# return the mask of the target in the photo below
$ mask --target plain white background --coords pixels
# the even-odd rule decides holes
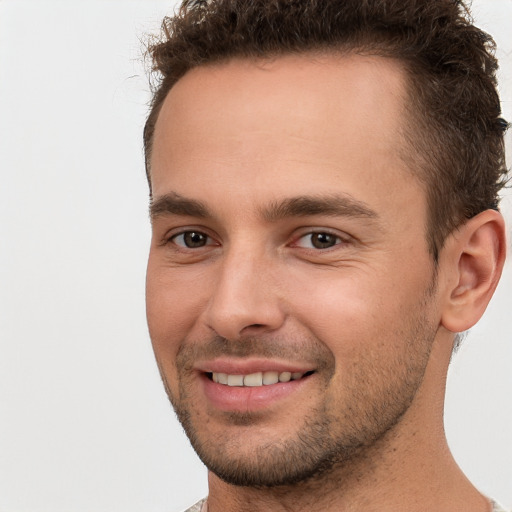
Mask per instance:
[[[206,494],[206,471],[195,456],[174,417],[160,382],[145,325],[144,300],[145,261],[150,237],[141,138],[149,97],[149,88],[141,58],[144,34],[158,32],[162,16],[172,12],[176,2],[150,0],[128,1],[0,0],[0,507],[0,512],[172,512],[180,510]],[[509,261],[499,291],[481,323],[468,336],[450,371],[446,416],[447,432],[455,455],[471,479],[482,490],[512,507],[512,326],[511,321],[512,269]],[[496,37],[501,62],[500,81],[506,118],[512,119],[512,0],[480,0],[473,3],[477,22]],[[512,191],[502,203],[511,228]]]

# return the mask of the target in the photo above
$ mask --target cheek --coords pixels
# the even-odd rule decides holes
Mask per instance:
[[[192,333],[199,317],[204,309],[208,293],[205,284],[205,280],[200,276],[175,268],[171,268],[150,256],[147,272],[146,285],[146,309],[149,332],[157,356],[165,354],[169,357],[174,357],[186,336]]]
[[[178,375],[176,364],[177,355],[184,340],[194,324],[194,318],[190,313],[192,305],[191,301],[193,285],[185,288],[176,285],[169,269],[163,269],[153,264],[150,259],[148,267],[146,282],[146,309],[148,328],[156,360],[162,377],[169,393],[175,397],[179,396]]]
[[[426,276],[409,276],[396,271],[394,280],[392,271],[388,265],[384,274],[373,268],[355,269],[337,269],[313,276],[303,277],[298,276],[293,280],[295,288],[290,295],[290,307],[299,323],[304,325],[338,357],[353,359],[360,353],[363,346],[372,351],[388,350],[392,346],[404,343],[396,333],[403,329],[403,323],[416,309],[426,282]]]

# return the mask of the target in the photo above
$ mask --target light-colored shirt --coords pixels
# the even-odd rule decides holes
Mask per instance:
[[[207,512],[207,502],[206,498],[202,500],[201,500],[197,503],[185,511],[183,512]],[[492,512],[508,512],[496,502],[492,500],[493,506]]]
[[[183,512],[207,512],[207,507],[206,498],[202,500],[201,500],[185,511]]]

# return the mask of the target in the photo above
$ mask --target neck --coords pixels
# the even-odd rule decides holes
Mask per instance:
[[[260,488],[238,487],[224,482],[213,474],[209,473],[209,489],[208,512],[233,512],[241,510],[284,512],[304,512],[314,510],[326,512],[394,512],[401,510],[420,512],[489,512],[491,508],[490,502],[473,487],[455,462],[448,447],[443,426],[444,391],[449,355],[445,353],[451,346],[445,339],[443,343],[435,343],[431,359],[435,364],[429,365],[422,385],[409,409],[399,422],[376,443],[350,460],[317,478],[289,487]]]

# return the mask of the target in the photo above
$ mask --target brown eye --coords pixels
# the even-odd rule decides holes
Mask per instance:
[[[332,247],[337,244],[339,238],[331,234],[327,233],[313,233],[310,235],[311,241],[311,245],[318,249],[324,249]]]
[[[205,246],[209,244],[209,237],[203,233],[195,231],[187,231],[172,237],[172,241],[179,246],[189,248],[200,248]]]
[[[340,237],[330,233],[326,232],[322,232],[318,232],[308,233],[300,238],[296,243],[297,246],[308,249],[328,249],[333,247],[341,243],[342,241]]]

